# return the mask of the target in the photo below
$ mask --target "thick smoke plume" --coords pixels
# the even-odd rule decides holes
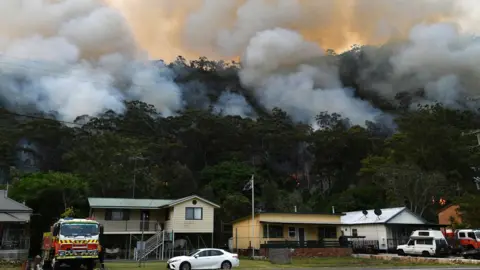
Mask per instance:
[[[36,0],[6,0],[0,2],[0,68],[1,72],[0,83],[0,97],[9,107],[27,106],[32,105],[43,111],[55,111],[62,120],[70,121],[83,114],[95,115],[109,109],[120,112],[124,109],[123,100],[128,99],[139,99],[155,105],[162,114],[169,115],[183,107],[180,88],[173,82],[172,71],[160,64],[154,66],[139,49],[130,28],[121,13],[97,0],[76,0],[58,1]]]
[[[457,107],[474,106],[464,102],[464,97],[476,94],[475,79],[480,75],[474,61],[480,52],[477,42],[465,34],[465,29],[477,24],[471,22],[476,16],[475,1],[431,0],[225,0],[141,0],[5,0],[0,2],[0,46],[1,56],[0,99],[9,106],[34,106],[41,111],[56,111],[62,120],[71,120],[82,114],[96,115],[108,109],[122,112],[124,100],[137,99],[153,104],[165,116],[174,114],[190,103],[202,109],[211,105],[218,114],[253,117],[255,113],[244,97],[227,89],[213,105],[206,97],[203,82],[176,84],[174,80],[181,70],[168,68],[161,62],[147,61],[154,58],[172,61],[178,54],[190,59],[202,56],[217,59],[241,59],[242,69],[239,74],[242,83],[265,108],[281,107],[297,121],[312,122],[316,114],[323,111],[338,112],[356,124],[379,118],[382,112],[356,96],[355,90],[344,86],[340,78],[343,63],[325,55],[325,49],[346,50],[351,44],[390,45],[379,48],[362,48],[362,64],[357,54],[352,57],[359,68],[356,84],[396,103],[398,93],[412,93],[422,89],[425,94],[414,98],[414,103],[441,101],[448,106]]]

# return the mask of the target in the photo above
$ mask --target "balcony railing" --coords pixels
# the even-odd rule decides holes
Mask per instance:
[[[28,250],[30,246],[30,238],[26,237],[21,237],[15,240],[5,240],[0,242],[0,250]]]
[[[156,232],[161,230],[160,225],[155,221],[147,221],[143,222],[140,220],[117,221],[104,220],[98,220],[104,227],[104,233],[121,232],[141,232],[143,227],[143,232]]]

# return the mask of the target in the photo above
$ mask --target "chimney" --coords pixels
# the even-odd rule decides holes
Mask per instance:
[[[332,214],[335,214],[335,208],[336,207],[332,206]]]
[[[294,208],[294,212],[297,213],[297,206],[295,204]]]

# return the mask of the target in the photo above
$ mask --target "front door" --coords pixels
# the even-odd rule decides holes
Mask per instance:
[[[149,210],[142,210],[141,212],[140,219],[141,217],[140,224],[140,229],[144,231],[148,231],[149,229]]]
[[[305,232],[304,228],[298,228],[298,237],[300,246],[305,246]]]
[[[204,251],[202,251],[196,254],[193,259],[190,260],[190,262],[193,270],[194,269],[209,269],[209,266],[211,266],[211,262],[212,258],[209,253],[211,252],[207,250]]]

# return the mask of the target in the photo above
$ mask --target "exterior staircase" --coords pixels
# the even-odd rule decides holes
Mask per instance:
[[[135,256],[135,260],[139,261],[144,259],[150,254],[159,248],[165,245],[165,241],[169,241],[171,232],[167,232],[163,230],[159,231],[154,235],[145,241],[144,242],[144,249],[138,249],[136,252]]]

